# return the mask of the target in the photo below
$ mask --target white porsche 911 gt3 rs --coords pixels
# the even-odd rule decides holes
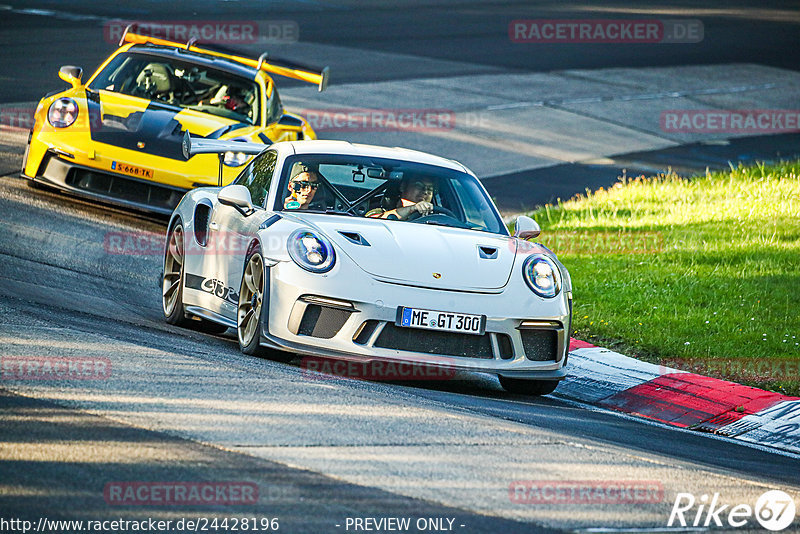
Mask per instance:
[[[260,152],[231,185],[221,188],[198,188],[187,193],[173,213],[168,226],[162,289],[164,316],[171,325],[198,320],[212,329],[235,328],[244,354],[275,350],[340,360],[396,362],[498,374],[502,385],[510,391],[539,395],[551,393],[565,374],[571,320],[572,292],[569,274],[548,248],[525,240],[539,235],[539,226],[530,218],[518,217],[514,236],[509,234],[487,192],[472,172],[457,162],[416,151],[355,144],[339,141],[302,141],[277,143],[267,147],[207,140],[184,139],[184,156],[190,158],[194,153],[231,150],[231,146]]]

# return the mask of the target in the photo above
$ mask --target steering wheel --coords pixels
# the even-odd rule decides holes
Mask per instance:
[[[196,96],[193,89],[191,85],[187,80],[182,77],[175,77],[179,80],[181,95],[179,101],[179,105],[191,105],[196,104]]]
[[[450,210],[446,208],[438,206],[433,206],[433,213],[428,215],[423,216],[419,211],[413,211],[406,219],[406,221],[412,221],[429,217],[436,215],[444,215],[454,219],[460,222],[457,216]]]

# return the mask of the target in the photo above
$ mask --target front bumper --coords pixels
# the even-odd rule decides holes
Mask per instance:
[[[35,176],[29,176],[22,172],[21,177],[83,197],[119,206],[167,215],[171,214],[187,190],[115,173],[108,172],[77,164],[49,150],[42,159]]]
[[[444,291],[395,285],[373,279],[356,284],[348,284],[344,291],[331,291],[332,284],[324,282],[319,275],[306,275],[283,263],[270,269],[269,307],[268,328],[263,328],[262,345],[307,355],[357,361],[379,360],[491,373],[514,378],[561,380],[566,376],[565,367],[571,317],[569,302],[565,295],[530,306],[537,297],[516,298],[506,291],[494,294]],[[486,315],[485,335],[451,334],[396,326],[397,309],[401,306]]]

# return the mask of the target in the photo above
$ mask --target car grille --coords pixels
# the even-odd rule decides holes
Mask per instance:
[[[513,346],[511,338],[506,334],[498,333],[496,335],[498,346],[499,355],[501,359],[513,359],[514,355]]]
[[[353,339],[354,342],[361,345],[365,345],[379,324],[380,324],[378,320],[371,319],[364,322],[361,327],[357,332]]]
[[[558,352],[558,335],[556,331],[543,329],[521,329],[520,332],[525,355],[528,360],[537,361],[556,361]]]
[[[378,336],[374,344],[375,347],[422,353],[462,357],[486,359],[494,359],[489,334],[485,334],[481,336],[448,332],[431,331],[419,329],[398,327],[392,323],[387,323]]]
[[[329,339],[335,336],[341,329],[349,317],[352,312],[336,308],[325,307],[313,304],[308,304],[301,320],[298,330],[298,335],[302,335],[325,339]]]
[[[175,208],[185,192],[159,186],[159,185],[131,180],[122,177],[101,172],[91,171],[74,167],[69,173],[66,180],[66,184],[75,188],[122,200],[169,210]]]

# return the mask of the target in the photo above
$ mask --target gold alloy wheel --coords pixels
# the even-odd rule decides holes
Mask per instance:
[[[259,333],[259,325],[263,295],[264,264],[260,254],[257,253],[250,257],[244,272],[242,288],[240,292],[237,319],[237,332],[241,346],[245,347],[251,345],[255,336]]]
[[[178,304],[178,299],[180,295],[180,285],[182,282],[182,275],[185,255],[184,250],[184,233],[182,225],[178,224],[172,230],[165,255],[164,269],[162,281],[162,306],[165,316],[169,317],[173,315]]]

